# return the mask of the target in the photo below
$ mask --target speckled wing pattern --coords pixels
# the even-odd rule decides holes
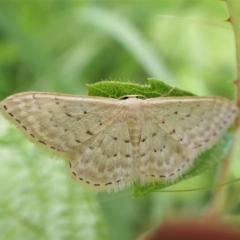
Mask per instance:
[[[237,107],[228,100],[220,97],[168,97],[164,98],[158,98],[146,99],[144,102],[144,110],[145,114],[144,125],[142,133],[142,138],[139,147],[140,155],[139,168],[140,172],[139,176],[142,183],[151,182],[161,179],[166,181],[173,181],[188,169],[198,154],[212,147],[219,139],[234,120],[238,112]]]
[[[70,156],[70,167],[74,176],[75,176],[85,185],[92,185],[100,189],[102,188],[108,190],[114,189],[116,191],[123,189],[128,185],[131,185],[134,175],[134,160],[132,154],[132,146],[131,144],[128,129],[125,122],[120,119],[118,119],[98,134],[95,135],[78,148],[73,150]]]
[[[162,97],[143,100],[133,96],[127,96],[124,101],[110,98],[67,95],[55,93],[26,92],[10,96],[0,103],[0,108],[7,118],[16,125],[33,141],[65,157],[68,163],[72,176],[82,184],[99,191],[118,191],[138,180],[142,184],[164,181],[173,181],[183,174],[190,166],[199,153],[208,149],[218,140],[234,120],[238,112],[237,107],[228,100],[220,97]]]

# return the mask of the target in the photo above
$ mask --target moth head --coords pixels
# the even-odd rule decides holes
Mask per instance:
[[[122,96],[118,99],[120,100],[135,99],[146,99],[146,97],[142,95],[124,95],[126,96]]]

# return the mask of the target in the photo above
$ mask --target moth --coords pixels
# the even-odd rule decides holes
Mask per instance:
[[[98,191],[118,191],[137,181],[144,185],[153,182],[161,182],[174,181],[190,168],[195,158],[202,152],[212,147],[221,137],[233,122],[238,113],[237,107],[229,100],[219,97],[199,97],[195,96],[177,97],[162,97],[143,99],[135,95],[126,96],[120,100],[111,98],[68,95],[55,93],[25,92],[8,97],[0,103],[0,108],[3,114],[15,125],[33,142],[39,144],[48,149],[63,156],[67,161],[73,177],[82,184]]]

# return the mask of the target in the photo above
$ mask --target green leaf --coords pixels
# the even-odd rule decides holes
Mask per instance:
[[[88,95],[95,96],[110,97],[115,98],[119,98],[126,95],[140,95],[149,98],[163,96],[195,96],[192,93],[175,88],[171,87],[157,79],[150,78],[148,79],[149,85],[139,85],[131,83],[108,81],[103,82],[90,85],[87,85],[88,89]],[[195,160],[192,166],[182,177],[178,179],[174,182],[170,182],[154,183],[146,185],[140,185],[137,181],[134,185],[134,197],[144,196],[151,192],[167,187],[185,179],[187,179],[195,176],[212,167],[220,162],[227,154],[231,146],[232,141],[233,137],[230,133],[226,133],[212,148],[200,154]]]
[[[148,78],[149,85],[140,85],[132,83],[121,82],[113,81],[107,81],[95,83],[96,84],[87,85],[88,89],[88,95],[93,96],[98,96],[115,98],[119,98],[126,95],[140,95],[149,98],[157,97],[166,95],[167,96],[195,96],[192,93],[175,88],[170,86],[159,80],[152,78]]]
[[[66,169],[65,162],[51,159],[42,151],[35,148],[33,144],[29,143],[15,128],[9,126],[3,118],[0,118],[0,154],[1,158],[0,177],[0,225],[1,239],[19,239],[30,240],[34,239],[55,240],[100,239],[107,240],[105,225],[100,209],[94,195],[90,192],[75,183],[69,176]]]

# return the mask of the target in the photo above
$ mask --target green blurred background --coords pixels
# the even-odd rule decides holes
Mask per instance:
[[[227,21],[229,15],[225,1],[214,0],[175,0],[125,1],[35,0],[29,1],[0,0],[0,100],[11,94],[23,91],[50,91],[74,94],[87,94],[87,89],[85,85],[103,80],[118,80],[146,84],[148,77],[158,78],[169,84],[200,95],[219,95],[234,98],[234,88],[232,82],[236,77],[235,64],[234,36],[230,25]],[[97,195],[73,183],[68,176],[63,162],[57,161],[30,143],[1,117],[0,124],[0,239],[97,239],[126,240],[135,238],[164,220],[184,216],[198,216],[204,214],[212,192],[153,193],[148,196],[135,199],[131,199],[131,189],[112,195],[103,194]],[[190,180],[176,184],[168,189],[186,189],[213,185],[216,169],[212,169]],[[239,165],[236,160],[232,165],[230,175],[236,178]],[[239,210],[238,206],[233,209],[236,214]]]

